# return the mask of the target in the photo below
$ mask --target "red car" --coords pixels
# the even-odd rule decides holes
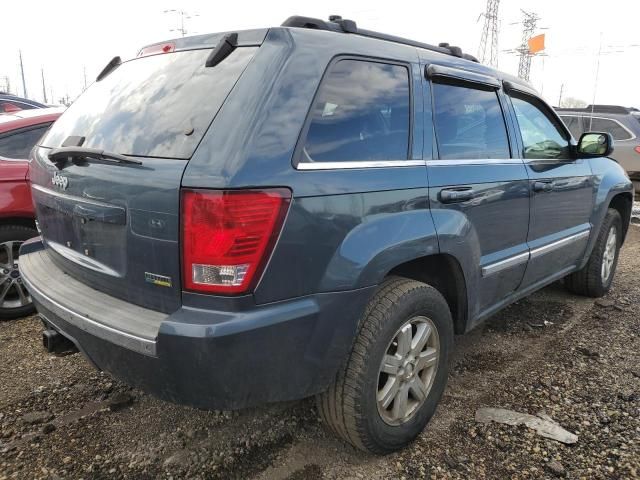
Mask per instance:
[[[29,183],[28,172],[29,163],[27,159],[30,151],[49,127],[61,114],[63,110],[56,108],[26,110],[0,115],[0,319],[9,319],[27,315],[33,311],[31,299],[21,280],[18,268],[18,251],[22,242],[37,235]]]

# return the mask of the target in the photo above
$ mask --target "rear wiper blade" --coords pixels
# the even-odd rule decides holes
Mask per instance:
[[[129,164],[142,165],[142,161],[119,154],[110,152],[100,149],[76,146],[70,146],[68,147],[62,147],[53,149],[48,155],[49,160],[55,163],[61,162],[71,158],[93,159],[120,164]]]

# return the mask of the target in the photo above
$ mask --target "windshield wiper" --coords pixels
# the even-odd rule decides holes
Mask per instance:
[[[142,161],[119,154],[106,151],[99,149],[76,146],[70,146],[68,147],[62,147],[53,149],[48,155],[48,159],[55,163],[62,162],[72,158],[82,158],[86,160],[92,159],[119,164],[129,164],[142,165]]]

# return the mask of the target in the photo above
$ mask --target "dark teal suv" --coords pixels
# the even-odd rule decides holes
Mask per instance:
[[[382,454],[403,447],[417,435],[431,418],[445,387],[454,333],[463,334],[503,307],[562,277],[572,292],[598,297],[609,290],[630,219],[633,188],[623,169],[609,158],[613,141],[608,134],[586,133],[577,143],[555,113],[527,83],[482,65],[449,44],[434,46],[361,29],[352,20],[291,17],[280,27],[182,38],[147,46],[131,61],[112,60],[94,83],[61,117],[32,152],[30,181],[42,236],[22,245],[20,270],[45,325],[44,344],[51,352],[75,347],[100,369],[161,398],[204,408],[228,409],[317,395],[319,412],[336,433],[358,448]]]

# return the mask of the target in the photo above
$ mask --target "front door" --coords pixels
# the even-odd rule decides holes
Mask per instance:
[[[575,158],[570,143],[570,135],[550,107],[533,94],[511,90],[510,98],[521,135],[522,153],[529,178],[532,200],[531,217],[527,240],[530,250],[530,259],[522,285],[525,288],[560,278],[575,268],[583,257],[591,230],[590,218],[594,201],[594,187],[590,166],[587,161]]]

